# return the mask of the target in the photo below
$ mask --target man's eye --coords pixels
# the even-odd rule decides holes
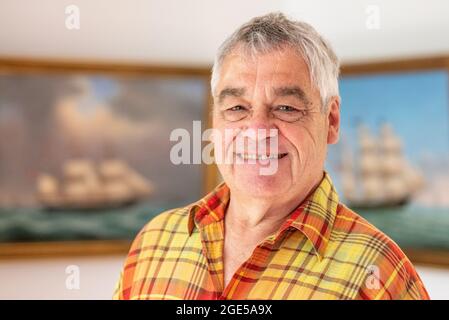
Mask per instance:
[[[233,107],[232,107],[226,110],[231,111],[241,111],[246,109],[242,106],[238,105]]]
[[[292,112],[299,111],[295,108],[290,106],[284,105],[282,105],[277,108],[280,111],[288,112]]]
[[[247,117],[248,113],[249,114],[248,109],[243,106],[239,105],[237,105],[230,108],[226,109],[223,113],[225,119],[232,122],[241,120]]]
[[[286,105],[282,105],[275,107],[273,111],[272,112],[274,116],[275,117],[283,121],[290,122],[295,122],[305,117],[307,114],[306,110],[300,109]]]

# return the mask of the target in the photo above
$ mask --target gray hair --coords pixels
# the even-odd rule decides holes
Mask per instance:
[[[318,89],[320,93],[323,111],[325,109],[331,97],[335,96],[339,97],[338,81],[339,71],[339,60],[328,42],[310,25],[304,22],[290,20],[283,13],[278,12],[256,17],[244,24],[223,42],[219,48],[212,68],[211,85],[212,94],[214,95],[219,76],[221,66],[223,61],[228,54],[238,46],[252,55],[267,53],[274,50],[280,50],[285,46],[289,46],[293,48],[301,55],[308,67],[311,81]]]

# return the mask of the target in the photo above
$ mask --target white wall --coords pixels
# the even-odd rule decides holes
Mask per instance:
[[[111,299],[124,260],[124,256],[101,256],[97,257],[77,257],[30,259],[16,260],[0,260],[0,299]],[[67,289],[66,283],[68,278],[75,273],[66,273],[66,268],[72,265],[79,267],[79,289]],[[69,286],[73,283],[69,280]]]
[[[0,260],[0,299],[111,299],[113,291],[123,263],[124,256],[108,256],[106,257],[79,257],[54,259],[48,259],[4,260]],[[449,299],[449,269],[441,269],[419,266],[417,269],[432,299]],[[80,275],[80,285],[79,290],[70,290],[66,288],[66,282],[68,275],[65,268],[70,265],[75,265],[79,267]]]
[[[319,0],[309,1],[287,0],[163,0],[42,0],[38,1],[16,0],[0,0],[0,55],[72,59],[81,59],[105,61],[110,60],[157,63],[194,64],[211,64],[217,46],[239,25],[254,16],[277,10],[311,23],[325,36],[330,39],[340,57],[345,61],[366,60],[395,57],[430,55],[449,53],[449,1],[445,0],[337,0]],[[68,30],[65,26],[65,7],[70,4],[76,4],[80,10],[80,30]],[[380,29],[368,29],[366,26],[372,4],[378,7]]]
[[[427,289],[431,299],[436,300],[449,300],[449,268],[436,268],[425,266],[417,266],[416,268],[419,274]]]

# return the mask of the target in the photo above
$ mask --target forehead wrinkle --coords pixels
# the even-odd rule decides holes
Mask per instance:
[[[264,100],[272,99],[273,85],[281,62],[279,59],[279,53],[277,53],[276,58],[272,59],[274,68],[270,72],[268,76],[269,80],[264,73],[266,73],[266,66],[265,62],[261,56],[257,55],[252,57],[252,62],[255,67],[255,79],[254,86],[252,92],[252,96],[248,98],[252,100],[258,95],[258,91],[264,94]],[[262,87],[261,90],[258,90],[259,83]]]
[[[254,64],[256,69],[255,76],[255,80],[254,87],[252,91],[251,101],[255,100],[254,99],[254,96],[257,96],[257,92],[258,84],[260,80],[259,78],[260,70],[260,57],[257,55],[252,57],[252,61]]]
[[[278,74],[279,66],[280,62],[279,59],[276,59],[275,65],[274,67],[274,71],[271,75],[270,84],[269,88],[266,88],[270,90],[270,94],[271,93],[273,88],[274,88],[273,82],[274,82],[275,75]]]

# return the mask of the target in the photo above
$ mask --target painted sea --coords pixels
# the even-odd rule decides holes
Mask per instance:
[[[357,212],[362,216],[391,238],[403,248],[442,249],[449,249],[449,208],[430,208],[414,206],[406,206],[402,208],[386,209],[377,209],[366,210]]]
[[[82,211],[49,211],[45,209],[26,208],[6,209],[0,209],[0,242],[45,241],[86,240],[106,240],[133,239],[140,229],[155,216],[169,208],[167,206],[155,205],[144,203],[126,207],[126,208],[102,210]]]
[[[169,208],[166,204],[155,205],[148,203],[142,203],[130,207],[112,210],[82,211],[47,211],[43,209],[0,209],[0,242],[39,241],[132,239],[144,225],[154,217]],[[389,236],[403,248],[449,249],[449,208],[427,208],[410,205],[399,209],[366,210],[357,212]]]

